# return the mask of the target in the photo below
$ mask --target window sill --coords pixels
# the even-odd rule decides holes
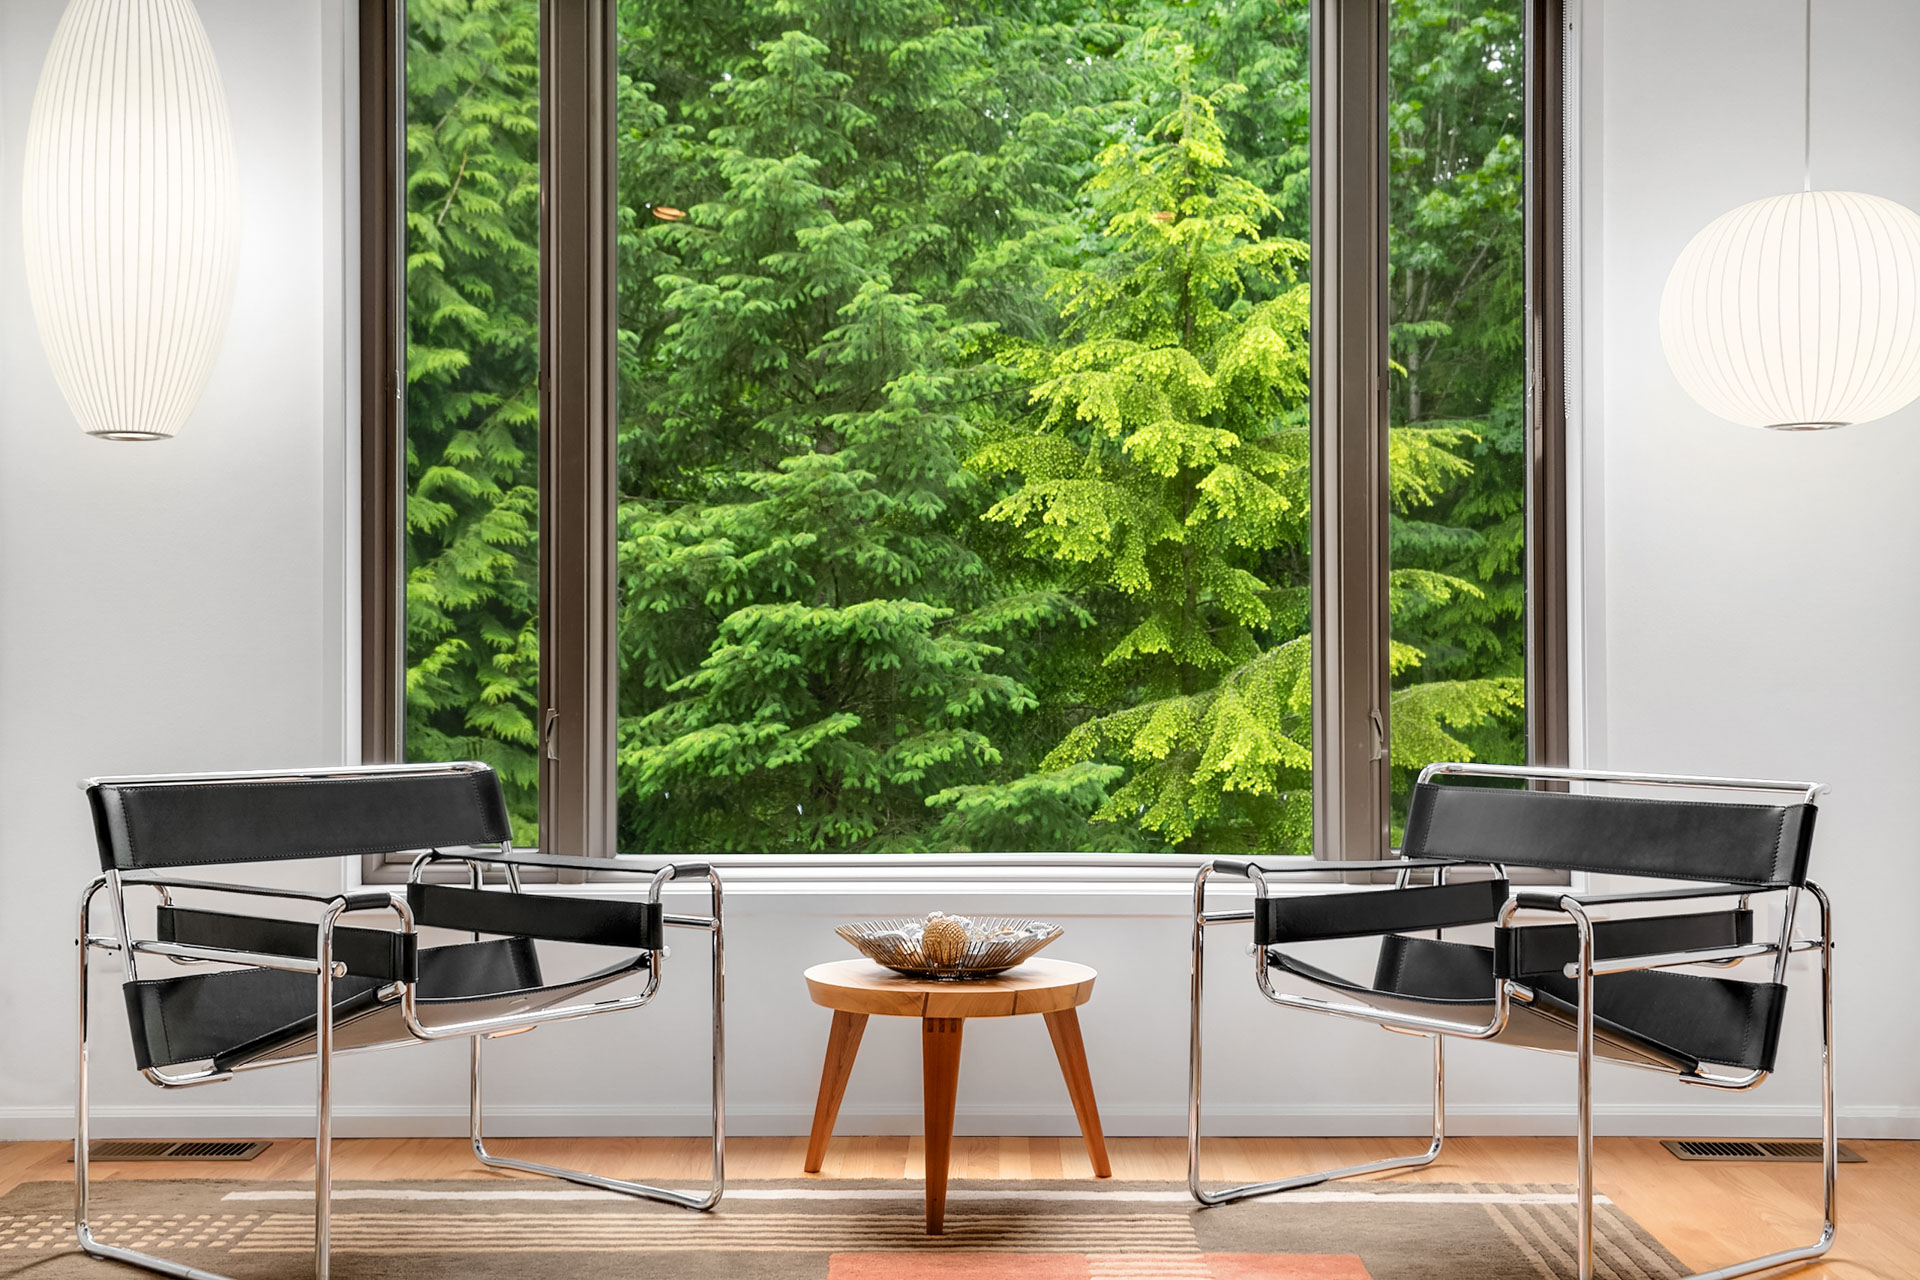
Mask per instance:
[[[719,868],[728,895],[880,896],[907,893],[1078,895],[1110,893],[1131,896],[1190,895],[1194,876],[1204,857],[1171,855],[779,855],[720,854],[702,858]],[[554,885],[549,877],[523,876],[529,892],[550,890],[592,896],[620,896],[645,888],[642,876],[590,873],[587,883]],[[361,882],[368,887],[405,882],[407,863],[397,861],[364,869]],[[1250,883],[1233,878],[1216,882],[1227,892],[1250,892]],[[1341,882],[1331,876],[1288,877],[1335,889]],[[638,865],[658,866],[660,858],[621,858]],[[695,885],[669,886],[692,893]]]
[[[934,894],[962,896],[1190,899],[1195,872],[1207,858],[1194,855],[1100,855],[1096,854],[1010,855],[925,854],[917,855],[712,855],[730,898],[783,896],[865,898]],[[527,883],[528,892],[559,892],[580,896],[623,897],[644,890],[644,878],[609,875],[578,884]],[[1271,886],[1294,894],[1339,892],[1361,887],[1332,871],[1275,877]],[[1251,898],[1252,883],[1238,877],[1217,877],[1209,883],[1209,898]],[[363,886],[404,883],[406,866],[395,862],[362,873]],[[1522,884],[1566,884],[1566,877],[1522,871],[1510,879]],[[672,892],[704,892],[703,885],[669,886]],[[633,863],[658,866],[658,860],[636,857]]]

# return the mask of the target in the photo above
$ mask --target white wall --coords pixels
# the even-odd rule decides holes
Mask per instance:
[[[0,7],[0,806],[0,929],[8,956],[49,956],[47,967],[0,967],[0,1138],[62,1134],[70,1106],[70,903],[94,864],[77,778],[89,773],[336,761],[352,742],[344,243],[345,34],[341,0],[198,0],[228,84],[245,183],[248,229],[234,327],[201,408],[176,442],[147,446],[105,445],[77,433],[47,370],[23,291],[14,190],[30,96],[60,0],[9,0]],[[1581,460],[1583,739],[1595,764],[1817,775],[1837,785],[1823,824],[1822,869],[1840,897],[1845,979],[1896,963],[1899,934],[1896,786],[1917,755],[1902,733],[1914,691],[1894,638],[1914,632],[1916,600],[1903,561],[1916,517],[1898,502],[1919,416],[1813,439],[1765,436],[1716,423],[1684,401],[1657,351],[1652,311],[1666,267],[1692,230],[1732,203],[1790,186],[1799,143],[1790,103],[1799,31],[1789,2],[1614,0],[1584,16],[1585,317]],[[1070,930],[1059,950],[1103,971],[1083,1025],[1109,1133],[1178,1133],[1184,1111],[1185,903],[1179,888],[884,891],[735,885],[731,905],[731,1119],[735,1132],[805,1132],[827,1020],[806,1002],[799,969],[846,953],[829,928],[847,917],[950,905],[1061,917]],[[1234,1132],[1412,1133],[1425,1121],[1425,1043],[1271,1012],[1250,992],[1237,939],[1214,946],[1211,1107]],[[499,1043],[488,1078],[499,1133],[690,1132],[705,1102],[702,1068],[680,1045],[701,1035],[702,962],[683,946],[654,1012]],[[1914,84],[1894,60],[1920,37],[1920,15],[1891,0],[1823,0],[1821,174],[1915,203]],[[305,1127],[306,1072],[272,1071],[213,1089],[163,1095],[132,1076],[110,978],[98,987],[97,1092],[102,1133],[294,1133]],[[1723,1099],[1621,1071],[1602,1073],[1601,1123],[1617,1131],[1775,1133],[1809,1127],[1815,1074],[1802,1050],[1765,1091]],[[1024,1019],[969,1027],[960,1125],[975,1132],[1070,1132],[1072,1119],[1041,1028]],[[341,1132],[458,1132],[464,1051],[444,1045],[342,1062]],[[1564,1131],[1570,1123],[1568,1063],[1470,1045],[1452,1052],[1455,1130]],[[1920,1134],[1920,1087],[1899,1067],[1916,1049],[1911,1025],[1869,1026],[1876,994],[1863,982],[1846,993],[1842,1086],[1848,1132]],[[920,1099],[911,1024],[875,1020],[843,1113],[843,1132],[914,1131]]]
[[[342,0],[198,0],[229,94],[243,187],[244,232],[237,294],[230,332],[201,404],[177,440],[124,446],[83,436],[51,376],[31,315],[22,273],[18,185],[32,93],[61,8],[54,0],[10,0],[0,6],[0,780],[0,934],[8,957],[0,973],[0,1133],[43,1131],[69,1091],[72,903],[96,866],[74,781],[85,774],[238,765],[265,759],[338,759],[343,749],[343,396],[338,129]],[[103,1097],[112,1106],[151,1102],[117,1071]],[[125,1062],[124,1032],[115,1030],[115,1065]]]
[[[1603,275],[1586,313],[1604,356],[1596,379],[1604,465],[1604,544],[1588,547],[1589,564],[1604,558],[1604,756],[1631,767],[1816,778],[1833,786],[1821,815],[1815,873],[1837,899],[1841,1087],[1855,1114],[1897,1114],[1916,1133],[1920,1004],[1888,989],[1908,968],[1914,918],[1911,797],[1920,755],[1911,727],[1920,708],[1920,669],[1912,659],[1920,602],[1913,558],[1920,541],[1920,405],[1878,422],[1826,433],[1773,433],[1732,426],[1696,407],[1669,373],[1658,342],[1657,305],[1667,270],[1691,234],[1727,208],[1801,187],[1803,10],[1799,0],[1607,0],[1601,7],[1605,105],[1598,147]],[[1905,0],[1822,0],[1814,7],[1813,180],[1817,187],[1869,191],[1920,209],[1920,86],[1909,57],[1920,44],[1920,7]]]

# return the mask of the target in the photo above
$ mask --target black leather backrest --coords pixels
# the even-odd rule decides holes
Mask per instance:
[[[502,843],[510,838],[510,827],[498,778],[490,768],[462,765],[434,771],[399,770],[300,778],[266,776],[215,780],[123,779],[93,784],[88,790],[103,869],[137,870],[258,861],[311,859]]]
[[[1817,807],[1811,804],[1768,805],[1594,795],[1427,783],[1414,787],[1402,850],[1405,857],[1447,858],[1566,870],[1680,878],[1758,886],[1800,885],[1804,880]]]

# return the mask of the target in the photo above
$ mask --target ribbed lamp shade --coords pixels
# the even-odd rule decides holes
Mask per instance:
[[[1812,191],[1769,198],[1734,209],[1700,231],[1680,254],[1663,292],[1660,317],[1662,343],[1679,383],[1705,408],[1739,424],[1780,429],[1820,429],[1867,421],[1890,414],[1920,396],[1920,215],[1889,199],[1854,192]]]
[[[36,318],[56,379],[79,422],[89,434],[116,439],[157,439],[175,435],[205,386],[227,325],[234,290],[239,228],[236,156],[227,105],[208,38],[190,0],[72,0],[58,25],[36,93],[29,122],[23,188],[23,220],[28,285]]]

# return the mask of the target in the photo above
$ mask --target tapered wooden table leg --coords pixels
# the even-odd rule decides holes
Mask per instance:
[[[922,1023],[926,1221],[928,1235],[942,1235],[964,1020],[1046,1014],[1050,1032],[1096,1174],[1111,1175],[1075,1009],[1090,999],[1097,973],[1084,965],[1038,957],[1002,973],[970,981],[920,979],[893,973],[866,959],[830,962],[810,967],[804,975],[812,1000],[835,1013],[805,1167],[808,1172],[819,1172],[868,1015],[919,1017]]]
[[[834,1011],[804,1169],[812,1174],[820,1171],[868,1018],[866,1014]]]
[[[1111,1177],[1111,1169],[1076,1012],[1072,1007],[1044,1015],[1096,1178]]]
[[[960,1018],[923,1018],[923,1115],[925,1158],[926,1228],[929,1235],[942,1235],[964,1020]]]

